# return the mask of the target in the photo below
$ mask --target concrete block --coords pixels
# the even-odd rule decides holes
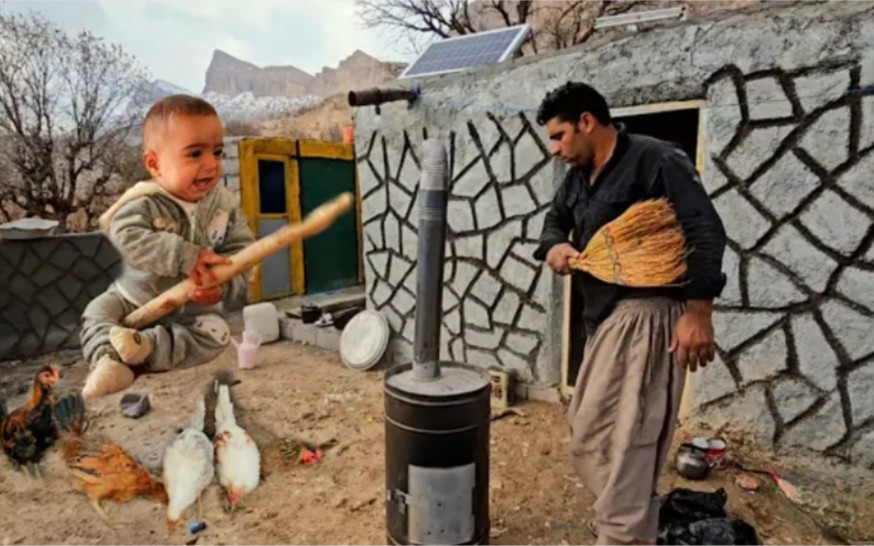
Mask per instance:
[[[315,344],[324,349],[339,352],[341,332],[332,326],[326,327],[314,327],[315,331]]]
[[[261,337],[262,343],[270,343],[280,339],[279,314],[275,305],[270,302],[262,302],[256,304],[248,305],[243,309],[244,329],[250,331],[254,331]]]

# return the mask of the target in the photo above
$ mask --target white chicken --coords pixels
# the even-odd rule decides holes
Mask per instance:
[[[216,468],[220,483],[226,490],[231,509],[233,510],[242,497],[252,491],[260,484],[260,454],[256,444],[245,430],[237,425],[227,385],[221,384],[219,390],[215,413],[215,446]]]
[[[168,528],[174,528],[187,508],[197,501],[198,520],[201,520],[201,497],[203,492],[211,482],[215,474],[214,463],[214,451],[212,443],[203,432],[205,412],[204,400],[199,397],[193,422],[176,436],[174,440],[166,447],[163,462],[163,482],[169,498],[167,513]]]

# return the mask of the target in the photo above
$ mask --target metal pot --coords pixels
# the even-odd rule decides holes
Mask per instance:
[[[301,319],[304,324],[311,324],[315,322],[322,314],[321,310],[318,306],[312,305],[302,305],[301,310]]]
[[[678,450],[675,463],[678,473],[685,478],[692,480],[698,480],[705,479],[709,472],[710,468],[706,458],[706,452],[702,451],[691,444],[682,444]]]

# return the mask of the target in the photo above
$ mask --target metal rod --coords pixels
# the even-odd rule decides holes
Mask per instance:
[[[434,380],[440,377],[439,360],[440,327],[442,314],[442,304],[448,186],[447,179],[447,156],[445,147],[439,139],[428,139],[423,143],[421,177],[419,191],[419,225],[417,273],[418,277],[413,372],[415,378],[423,381]]]

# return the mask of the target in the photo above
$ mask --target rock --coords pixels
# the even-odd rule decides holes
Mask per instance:
[[[386,248],[400,253],[400,228],[398,220],[393,211],[385,216],[383,228]]]
[[[519,216],[528,215],[536,210],[537,205],[530,193],[527,186],[523,184],[506,187],[501,187],[502,200],[505,213],[508,218]]]
[[[871,288],[874,284],[874,273],[854,267],[847,267],[841,275],[836,285],[837,291],[844,295],[849,299],[868,308],[869,311],[874,312],[874,292]]]
[[[720,305],[739,306],[742,304],[742,299],[740,287],[741,282],[739,269],[740,261],[739,255],[730,248],[726,247],[724,252],[723,263],[723,271],[726,276],[726,285],[718,301]]]
[[[527,355],[528,354],[535,349],[540,340],[534,334],[520,333],[510,333],[507,337],[506,346],[516,352]]]
[[[513,177],[511,172],[512,164],[512,160],[510,152],[510,144],[505,141],[500,144],[496,151],[489,159],[489,164],[494,175],[499,184],[506,184],[512,181]],[[492,148],[485,147],[487,154]]]
[[[833,390],[836,385],[836,370],[840,362],[812,315],[805,314],[792,317],[791,326],[800,373],[819,388],[827,392]]]
[[[390,182],[388,186],[389,194],[389,205],[398,217],[402,219],[407,217],[412,203],[412,197],[395,182]]]
[[[843,417],[839,396],[836,392],[831,395],[826,403],[817,411],[793,424],[785,430],[780,443],[784,446],[801,447],[820,452],[824,451],[840,442],[843,438],[847,430]]]
[[[387,210],[387,192],[380,188],[374,191],[362,200],[362,220],[365,224],[376,217],[384,215]]]
[[[383,281],[377,280],[371,297],[373,302],[378,309],[387,303],[392,294],[391,288]]]
[[[490,308],[493,306],[499,294],[501,287],[501,283],[489,270],[483,270],[475,282],[472,289],[473,293]]]
[[[871,183],[871,173],[874,172],[874,153],[869,153],[842,175],[838,180],[838,185],[848,192],[865,205],[869,207],[874,207],[874,184]]]
[[[800,144],[818,163],[828,171],[832,171],[848,159],[850,128],[850,111],[848,106],[839,109],[826,112],[809,127]],[[830,145],[824,146],[825,141]]]
[[[420,173],[418,168],[412,157],[409,148],[404,157],[402,166],[397,176],[397,181],[411,193],[415,194],[420,178]]]
[[[738,358],[737,366],[742,378],[742,385],[746,385],[752,382],[771,378],[786,368],[787,352],[786,338],[783,330],[778,328],[769,334],[762,340],[742,352]]]
[[[418,244],[418,238],[417,233],[407,226],[402,224],[401,229],[401,238],[403,255],[411,260],[417,260]]]
[[[530,132],[526,131],[517,143],[515,147],[515,177],[517,180],[522,179],[530,175],[532,171],[538,167],[547,157],[543,152],[534,139]]]
[[[459,300],[449,287],[444,287],[443,292],[442,299],[442,303],[443,311],[445,312],[454,308],[459,304]]]
[[[846,94],[850,86],[850,75],[848,69],[842,69],[831,72],[794,77],[794,84],[798,98],[805,112],[809,113],[837,99]]]
[[[471,231],[475,229],[473,213],[473,209],[469,201],[453,199],[447,203],[447,222],[451,230],[456,233]]]
[[[767,254],[778,260],[791,270],[810,288],[815,291],[820,292],[825,290],[829,278],[838,265],[832,258],[815,247],[792,225],[787,224],[780,227],[772,239],[764,246],[763,251]]]
[[[480,269],[469,263],[458,261],[455,265],[455,276],[451,284],[454,291],[460,298],[466,295],[469,287],[475,278]]]
[[[508,325],[512,325],[520,304],[519,298],[513,291],[505,290],[493,313],[493,319],[496,323]]]
[[[469,346],[489,350],[493,350],[497,349],[505,332],[502,328],[497,327],[489,331],[481,331],[470,328],[465,328],[465,341]]]
[[[500,367],[500,364],[493,351],[484,351],[468,347],[466,350],[466,359],[467,363],[485,368]]]
[[[706,423],[712,430],[721,430],[726,427],[753,434],[755,438],[766,445],[770,445],[773,441],[776,428],[774,419],[768,407],[763,385],[757,385],[723,401],[718,402],[693,414],[692,419],[699,423]]]
[[[846,304],[835,300],[830,300],[821,305],[822,316],[845,350],[853,361],[864,358],[874,352],[874,318],[864,315],[853,309]]]
[[[700,406],[710,403],[736,391],[737,387],[734,380],[725,364],[717,354],[714,361],[691,375],[692,388],[691,392],[693,396],[695,406]]]
[[[818,397],[816,393],[802,381],[794,378],[787,378],[772,385],[771,390],[772,396],[776,407],[784,423],[790,422],[809,408],[817,401]]]
[[[458,257],[462,257],[473,258],[479,260],[483,260],[483,236],[482,233],[463,237],[459,237],[455,239],[455,252]]]
[[[396,286],[400,285],[414,266],[414,264],[406,260],[402,257],[398,255],[393,255],[391,261],[389,268],[388,281],[392,286]]]
[[[754,246],[771,227],[770,222],[755,209],[742,195],[735,190],[731,190],[715,199],[713,203],[723,221],[728,238],[735,242],[743,248],[748,249]]]
[[[543,312],[538,311],[525,303],[519,319],[519,324],[530,330],[540,331],[544,331],[546,324],[546,318]]]
[[[872,223],[866,214],[854,207],[832,190],[825,190],[807,209],[800,218],[805,227],[823,243],[847,256],[851,255],[861,243]]]
[[[502,219],[501,211],[498,202],[498,195],[495,187],[489,187],[475,202],[476,223],[478,230],[485,230],[494,227],[501,223]]]
[[[481,158],[477,157],[472,165],[464,171],[461,175],[452,185],[451,194],[455,196],[466,197],[475,197],[489,184],[490,178],[485,168],[485,166]]]
[[[770,327],[782,317],[779,313],[765,312],[718,311],[713,314],[713,322],[716,344],[725,351],[730,351],[757,334]]]
[[[737,176],[744,180],[748,179],[756,170],[772,156],[786,137],[795,128],[789,125],[756,127],[744,138],[738,146],[727,158],[728,165]]]
[[[537,272],[531,266],[511,255],[506,258],[501,270],[501,274],[505,281],[519,290],[524,293],[528,293],[535,281]]]
[[[854,425],[858,425],[861,423],[874,416],[874,398],[871,394],[874,387],[874,365],[868,364],[858,369],[854,370],[847,375],[847,390],[850,401],[852,420]]]
[[[852,463],[861,465],[870,469],[874,469],[874,431],[868,431],[862,435],[850,449],[850,455]]]
[[[406,316],[412,312],[416,304],[416,298],[404,288],[400,288],[396,293],[392,301],[393,306],[402,316]]]
[[[860,149],[865,149],[873,145],[874,145],[874,96],[867,96],[862,99],[863,112],[862,117],[860,140]]]
[[[747,99],[749,106],[749,115],[751,120],[775,119],[792,117],[793,113],[792,105],[779,81],[773,76],[765,77],[747,81],[745,85]]]
[[[720,105],[720,107],[711,109],[707,118],[707,134],[709,143],[708,147],[716,154],[721,154],[724,149],[734,136],[742,120],[742,115],[738,93],[735,83],[731,77],[724,76],[710,85],[707,91],[707,102],[711,104]]]
[[[464,300],[464,317],[465,323],[485,329],[491,329],[492,327],[490,318],[487,309],[477,302],[471,299]]]
[[[776,218],[781,219],[796,209],[803,199],[821,185],[819,177],[814,173],[791,152],[785,152],[782,157],[755,181],[750,188],[751,195],[760,201]]]
[[[522,225],[520,220],[513,220],[506,223],[487,236],[486,262],[490,268],[496,269],[501,261],[509,250],[515,239],[521,237]]]
[[[124,394],[120,401],[120,408],[123,415],[130,418],[137,419],[148,413],[151,407],[149,394],[128,392]]]
[[[705,167],[702,178],[702,182],[709,196],[710,195],[728,185],[729,181],[722,172],[711,163],[710,162],[709,167]]]
[[[806,300],[805,294],[798,289],[787,276],[772,265],[760,258],[754,256],[749,260],[747,273],[749,305],[753,307],[772,308],[778,308],[783,307]]]
[[[502,348],[498,350],[498,357],[505,369],[512,370],[515,374],[516,378],[521,381],[529,381],[532,377],[530,369],[530,363],[526,360],[516,355],[505,349]]]
[[[461,331],[461,318],[459,310],[455,309],[444,316],[444,324],[447,330],[454,335],[458,335]]]
[[[525,235],[528,240],[538,241],[541,235],[543,227],[543,224],[547,210],[546,209],[533,216],[526,221]]]
[[[367,259],[372,265],[373,268],[378,277],[383,279],[387,277],[387,273],[389,256],[388,252],[382,251],[378,252],[373,252],[367,255]]]

